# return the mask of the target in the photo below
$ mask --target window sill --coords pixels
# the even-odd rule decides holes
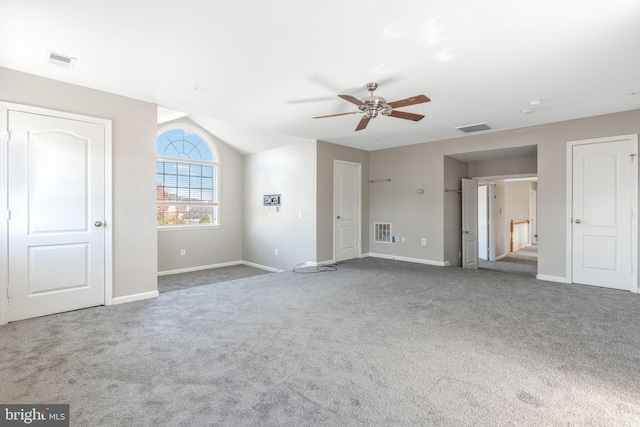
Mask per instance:
[[[184,226],[161,226],[163,227],[158,226],[157,229],[159,231],[166,231],[187,230],[198,230],[215,229],[220,228],[220,225],[200,225],[186,226],[182,225]]]

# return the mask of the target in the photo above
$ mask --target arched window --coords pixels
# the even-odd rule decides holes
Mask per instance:
[[[218,181],[219,173],[218,157],[213,143],[205,135],[190,127],[182,125],[161,128],[157,138],[157,165],[156,169],[157,195],[157,223],[159,227],[210,226],[215,226],[219,225]]]

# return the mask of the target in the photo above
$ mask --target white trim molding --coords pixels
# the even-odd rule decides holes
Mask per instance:
[[[152,291],[135,294],[125,296],[117,297],[112,298],[112,305],[116,305],[126,303],[143,300],[148,299],[157,298],[159,295],[159,290],[154,290],[156,291]]]
[[[272,267],[270,267],[250,262],[246,261],[242,261],[242,264],[245,265],[256,268],[276,273],[285,271]]]
[[[163,276],[184,273],[205,270],[218,268],[237,265],[240,265],[246,263],[243,261],[234,261],[232,262],[221,263],[215,264],[207,265],[192,267],[178,269],[161,271],[156,274],[159,276]]]
[[[449,261],[439,261],[424,259],[415,258],[376,253],[368,253],[367,255],[371,257],[378,258],[395,260],[423,264],[437,266],[450,266]]]
[[[566,277],[537,274],[536,277],[537,280],[547,281],[561,283],[572,283]]]

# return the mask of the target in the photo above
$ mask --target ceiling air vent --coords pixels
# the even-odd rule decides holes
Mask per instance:
[[[470,133],[489,130],[493,129],[493,127],[489,124],[485,122],[481,123],[467,125],[454,128],[465,133]]]
[[[69,57],[64,55],[52,52],[48,52],[50,53],[49,58],[49,63],[67,68],[73,68],[76,62],[76,58]]]

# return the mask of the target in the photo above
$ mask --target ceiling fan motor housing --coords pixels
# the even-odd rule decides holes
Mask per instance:
[[[386,102],[384,98],[372,95],[362,98],[362,102],[366,105],[359,106],[359,109],[365,113],[368,118],[375,118],[380,112],[384,115],[388,115],[391,113],[392,109]]]

